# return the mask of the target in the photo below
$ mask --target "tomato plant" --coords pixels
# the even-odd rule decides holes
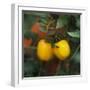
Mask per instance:
[[[22,25],[23,35],[23,44],[24,54],[23,52],[24,58],[24,75],[22,76],[26,77],[43,76],[68,75],[79,75],[80,73],[80,15],[78,14],[57,13],[49,12],[37,12],[27,11],[23,11],[23,21]]]

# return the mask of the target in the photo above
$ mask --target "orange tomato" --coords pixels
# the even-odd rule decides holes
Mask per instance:
[[[39,23],[37,22],[32,26],[32,30],[31,31],[37,34],[39,34],[37,35],[41,38],[45,37],[46,33],[47,32],[44,32],[40,31],[41,27]]]
[[[28,39],[24,38],[24,48],[28,48],[32,43],[32,39]]]
[[[44,38],[46,36],[46,32],[42,32],[40,30],[38,34],[40,38]]]
[[[40,24],[38,22],[36,23],[32,26],[32,30],[31,31],[38,34],[38,33],[40,30]]]

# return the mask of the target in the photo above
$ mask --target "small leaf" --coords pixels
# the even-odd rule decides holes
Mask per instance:
[[[40,23],[46,24],[47,23],[47,19],[45,18],[41,18],[40,21]]]
[[[63,23],[62,22],[58,20],[56,27],[56,28],[60,28],[63,27]]]
[[[74,38],[80,38],[80,31],[77,31],[73,32],[67,32],[68,35]]]

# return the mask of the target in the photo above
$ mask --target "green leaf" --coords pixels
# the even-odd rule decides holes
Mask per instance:
[[[80,31],[77,31],[73,32],[67,32],[68,35],[74,38],[80,38]]]
[[[23,21],[23,29],[24,33],[28,31],[30,31],[30,30],[32,26],[36,21],[36,16],[31,15],[27,14],[24,14]]]
[[[37,76],[38,76],[40,65],[37,59],[36,61],[34,58],[30,58],[27,62],[24,62],[24,77]]]
[[[73,56],[72,60],[77,63],[80,63],[80,52],[78,52]]]
[[[59,20],[58,18],[56,28],[60,28],[63,27],[68,24],[68,16],[64,15],[63,16],[59,16]]]
[[[43,32],[47,32],[47,30],[43,27],[41,27],[40,31]]]
[[[41,22],[39,22],[42,27],[46,27],[46,24]]]
[[[79,63],[80,61],[80,52],[78,52],[75,57],[74,56],[75,61]]]
[[[70,59],[75,61],[77,63],[81,62],[80,61],[80,45],[78,45],[75,51]]]
[[[41,18],[40,21],[41,24],[46,24],[47,23],[47,19],[45,18]]]

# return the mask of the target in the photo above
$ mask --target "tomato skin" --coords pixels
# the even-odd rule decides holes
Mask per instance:
[[[24,48],[28,48],[32,43],[32,39],[30,39],[24,38]]]
[[[38,34],[40,38],[44,38],[46,36],[46,32],[42,32],[40,30]]]
[[[62,40],[56,43],[55,44],[56,47],[53,49],[54,53],[55,54],[58,59],[59,57],[59,60],[65,60],[69,57],[70,53],[70,47],[68,42],[66,41],[68,40]]]
[[[32,27],[31,31],[34,33],[36,33],[39,37],[40,38],[44,38],[46,36],[46,32],[44,32],[40,31],[41,27],[40,23],[36,22]]]
[[[31,31],[37,34],[38,34],[38,33],[40,30],[40,25],[37,21],[37,23],[33,24],[32,29]]]
[[[51,44],[47,42],[43,39],[42,39],[38,42],[37,49],[37,54],[38,58],[42,61],[48,61],[52,59],[53,54]]]

